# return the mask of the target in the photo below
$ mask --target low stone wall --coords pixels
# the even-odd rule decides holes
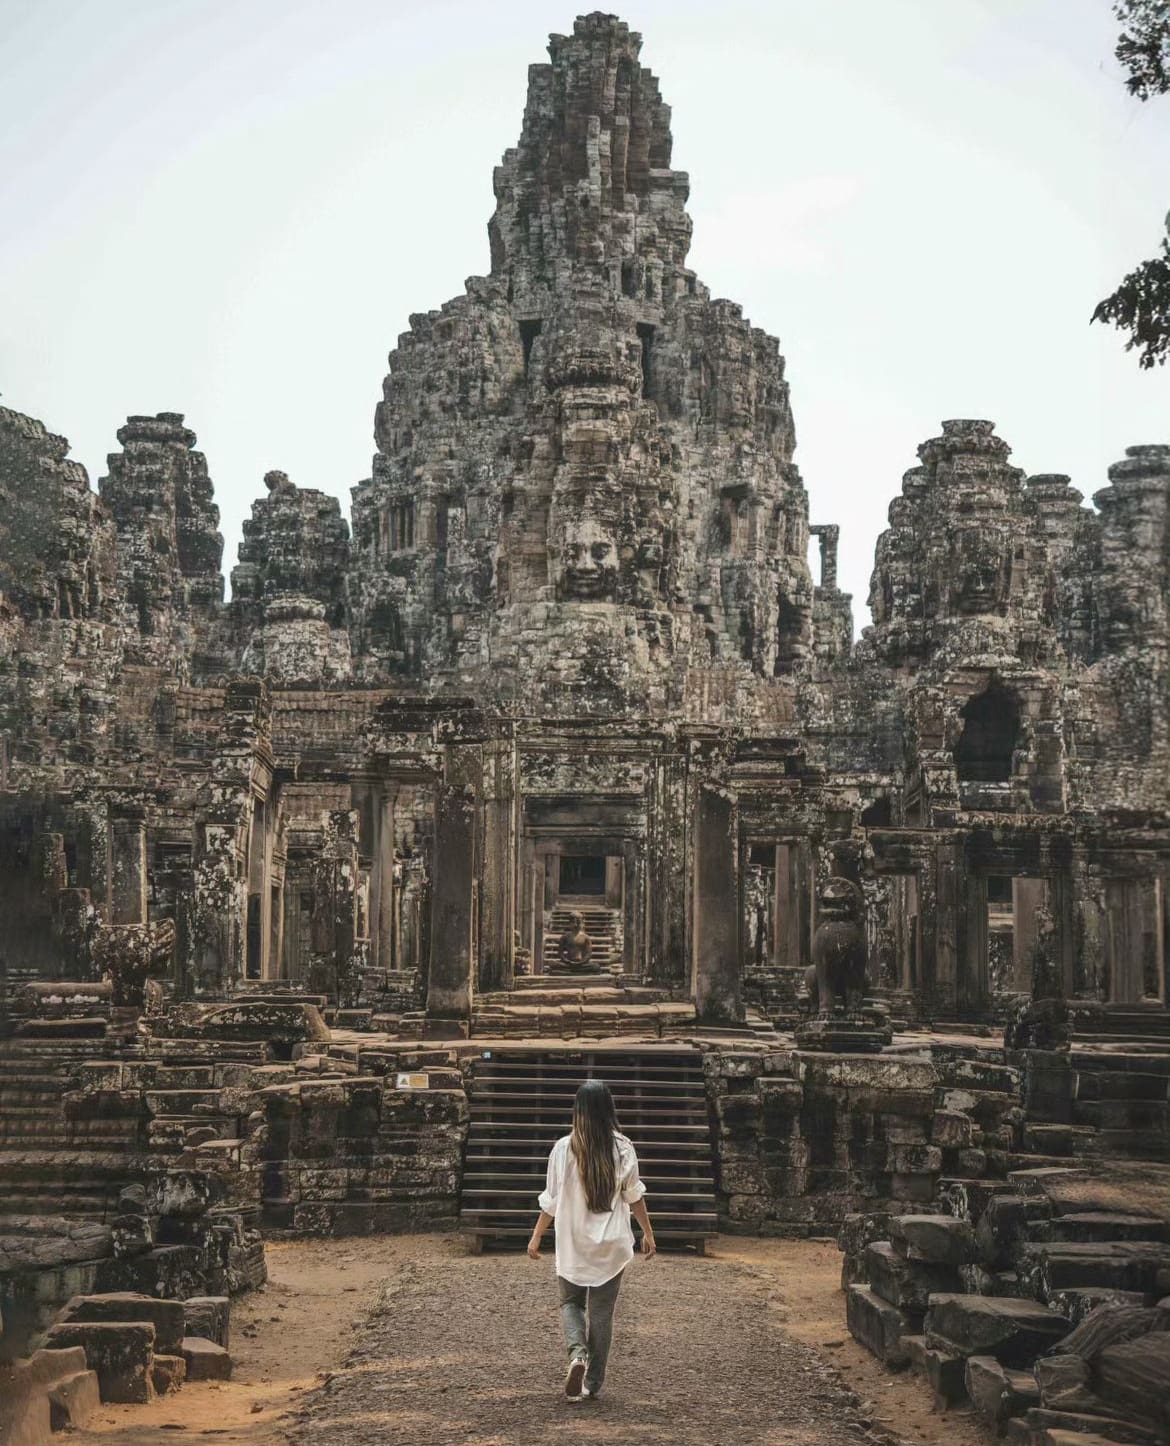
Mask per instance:
[[[437,1065],[428,1054],[401,1057],[382,1052],[358,1066],[386,1072],[339,1079],[307,1080],[266,1089],[266,1134],[263,1175],[263,1219],[265,1226],[316,1235],[345,1235],[449,1227],[456,1225],[469,1108],[462,1076],[450,1055]],[[427,1077],[424,1087],[398,1088],[398,1066]]]
[[[943,1162],[940,1148],[931,1143],[938,1073],[930,1060],[880,1056],[834,1056],[783,1050],[775,1053],[709,1053],[704,1062],[713,1121],[721,1226],[732,1232],[795,1235],[835,1232],[845,1215],[855,1210],[887,1208],[893,1201],[909,1205],[931,1198]]]

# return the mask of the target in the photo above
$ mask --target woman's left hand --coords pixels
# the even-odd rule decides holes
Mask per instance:
[[[530,1258],[536,1260],[540,1259],[540,1241],[538,1237],[534,1235],[530,1238],[527,1247],[527,1253]]]
[[[656,1253],[656,1243],[653,1234],[642,1233],[641,1252],[647,1258],[653,1257]]]

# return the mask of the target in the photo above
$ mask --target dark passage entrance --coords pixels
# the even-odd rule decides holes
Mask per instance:
[[[604,895],[606,887],[606,860],[604,856],[566,857],[560,858],[559,894],[564,895]]]

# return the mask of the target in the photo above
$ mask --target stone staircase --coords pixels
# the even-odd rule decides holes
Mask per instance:
[[[572,927],[572,915],[578,912],[582,917],[582,925],[591,942],[591,964],[601,971],[621,973],[624,949],[622,911],[594,905],[577,905],[559,905],[553,909],[550,918],[550,926],[543,939],[543,956],[545,973],[551,973],[557,968],[559,943],[564,933]]]
[[[555,1141],[570,1130],[574,1092],[585,1077],[605,1080],[613,1093],[621,1127],[635,1145],[657,1240],[662,1247],[702,1249],[718,1228],[711,1137],[701,1055],[698,1051],[600,1049],[595,1051],[492,1050],[472,1064],[469,1080],[471,1117],[466,1146],[460,1208],[460,1227],[479,1242],[519,1249],[526,1242],[537,1214],[537,1197],[545,1184],[548,1154]]]
[[[1089,1003],[1073,1001],[1069,1010],[1075,1042],[1102,1045],[1112,1044],[1158,1048],[1170,1052],[1170,1010],[1158,1003],[1118,1005]]]
[[[517,980],[514,991],[483,994],[476,999],[471,1022],[472,1038],[606,1038],[619,1037],[660,1038],[693,1023],[697,1014],[691,1001],[672,999],[670,991],[644,987],[602,984],[595,975],[525,976]]]

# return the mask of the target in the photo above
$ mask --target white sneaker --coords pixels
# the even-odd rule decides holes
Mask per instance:
[[[584,1357],[578,1357],[570,1362],[565,1380],[565,1394],[571,1400],[578,1401],[582,1400],[582,1386],[588,1363]]]

